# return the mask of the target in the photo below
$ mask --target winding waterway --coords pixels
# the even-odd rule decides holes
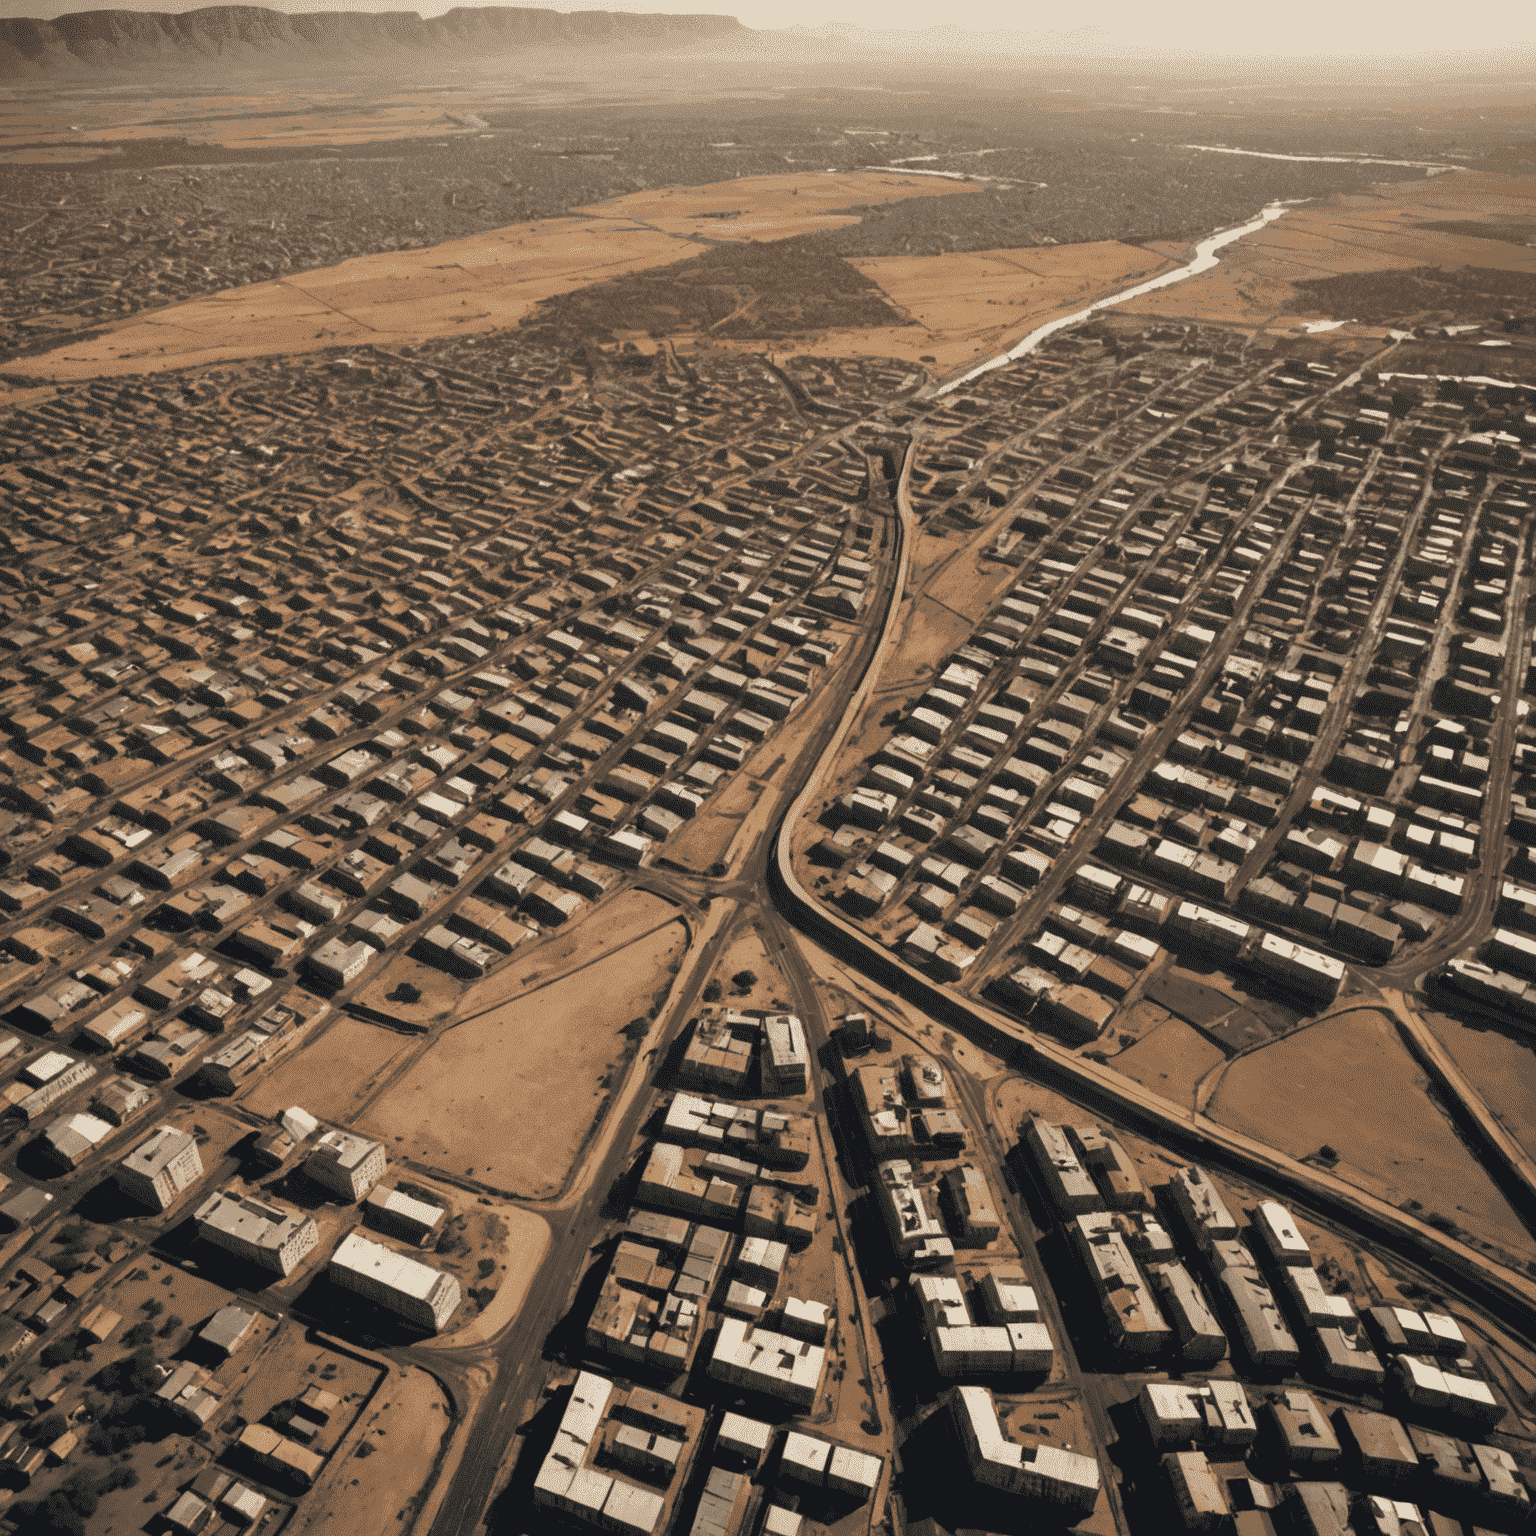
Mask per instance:
[[[1241,225],[1216,233],[1197,245],[1195,258],[1184,266],[1096,301],[1078,312],[1050,321],[1031,332],[1007,351],[977,365],[959,377],[945,383],[934,392],[938,397],[965,385],[980,376],[1026,356],[1057,332],[1079,323],[1098,311],[1174,284],[1211,269],[1219,263],[1218,252],[1225,246],[1262,228],[1288,211],[1286,205],[1277,203],[1268,206],[1255,218]]]

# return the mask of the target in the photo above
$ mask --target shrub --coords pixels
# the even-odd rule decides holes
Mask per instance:
[[[39,1360],[44,1367],[52,1368],[66,1364],[77,1358],[80,1352],[77,1335],[70,1335],[56,1340],[45,1346],[40,1353]]]
[[[488,1278],[495,1272],[496,1266],[495,1260],[489,1257],[482,1257],[477,1264],[477,1271],[479,1278],[484,1279]]]

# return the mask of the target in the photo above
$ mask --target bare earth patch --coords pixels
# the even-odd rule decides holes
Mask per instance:
[[[1201,1079],[1224,1059],[1223,1052],[1182,1019],[1169,1016],[1129,1048],[1110,1058],[1110,1064],[1118,1071],[1166,1098],[1185,1106],[1192,1105],[1196,1086]]]
[[[1325,1020],[1233,1062],[1207,1109],[1212,1119],[1300,1158],[1314,1153],[1326,1142],[1340,1154],[1336,1175],[1395,1204],[1416,1199],[1426,1216],[1439,1215],[1513,1254],[1536,1255],[1536,1244],[1491,1179],[1426,1092],[1427,1083],[1384,1014],[1360,1008]]]
[[[307,1048],[279,1063],[274,1070],[258,1076],[243,1103],[245,1108],[259,1115],[274,1116],[295,1104],[328,1121],[347,1124],[366,1098],[397,1063],[420,1044],[417,1039],[345,1015]]]
[[[620,948],[607,943],[607,929],[593,927],[580,937],[586,963],[547,985],[508,997],[501,976],[467,994],[459,1021],[449,1027],[408,1072],[370,1106],[360,1126],[387,1142],[397,1155],[522,1196],[544,1199],[559,1191],[605,1101],[608,1081],[623,1063],[626,1043],[621,1031],[665,995],[686,939],[686,927],[677,920]]]
[[[93,339],[76,342],[27,362],[27,374],[62,382],[263,356],[299,354],[339,346],[408,344],[442,336],[477,334],[516,325],[542,300],[620,275],[679,262],[700,252],[700,232],[714,240],[774,240],[857,222],[857,216],[839,210],[892,198],[964,194],[970,186],[888,173],[854,172],[755,177],[701,187],[650,190],[594,205],[577,216],[508,226],[425,249],[383,253],[241,287],[133,317]],[[727,222],[708,214],[742,209],[742,217]]]

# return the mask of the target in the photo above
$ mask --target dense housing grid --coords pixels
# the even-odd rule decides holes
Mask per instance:
[[[347,1429],[337,1405],[296,1395],[249,1423],[220,1364],[270,1321],[319,1319],[421,1359],[493,1297],[446,1232],[487,1184],[398,1162],[389,1145],[296,1108],[259,1124],[240,1096],[343,1019],[429,1030],[401,968],[475,984],[639,886],[683,899],[732,889],[732,869],[678,857],[689,829],[797,727],[845,711],[901,598],[891,578],[913,539],[975,546],[996,594],[957,644],[898,653],[916,681],[867,705],[786,846],[816,897],[923,979],[1001,1009],[1017,1042],[1044,1035],[1100,1057],[1139,998],[1188,998],[1191,964],[1277,1000],[1283,1029],[1360,988],[1434,984],[1522,1019],[1532,940],[1524,779],[1530,391],[1402,376],[1305,348],[1260,353],[1227,332],[1124,326],[1070,332],[1030,358],[942,394],[901,364],[588,347],[574,357],[509,336],[62,389],[0,423],[11,557],[0,577],[6,827],[0,986],[10,1035],[3,1217],[22,1243],[115,1167],[102,1264],[67,1277],[27,1256],[11,1266],[0,1340],[14,1362],[121,1327],[96,1294],[139,1241],[217,1275],[232,1297],[179,1356],[123,1355],[167,1419],[210,1451],[161,1508],[176,1530],[314,1508]],[[506,1499],[527,1518],[608,1531],[854,1535],[902,1508],[904,1526],[1354,1531],[1512,1529],[1527,1516],[1522,1390],[1481,1319],[1354,1295],[1344,1240],[1238,1179],[1169,1157],[1130,1128],[1032,1111],[1006,1124],[938,1043],[850,1005],[833,1032],[791,979],[794,1002],[706,1000],[655,1064],[591,1265],[572,1296],[550,1415],[522,1436]],[[70,1460],[69,1422],[44,1444],[58,1376],[29,1379],[5,1462],[41,1479]],[[1230,1052],[1271,1023],[1222,1014],[1202,1024]]]

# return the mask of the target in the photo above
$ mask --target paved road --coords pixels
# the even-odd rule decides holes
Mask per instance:
[[[580,1192],[557,1208],[538,1208],[552,1222],[552,1244],[518,1316],[496,1339],[473,1350],[413,1349],[409,1358],[434,1370],[466,1400],[465,1372],[477,1365],[495,1372],[491,1388],[475,1410],[458,1464],[431,1526],[431,1536],[468,1536],[477,1529],[504,1473],[507,1453],[545,1378],[543,1354],[546,1339],[559,1320],[593,1246],[609,1223],[603,1209],[609,1192],[628,1162],[629,1148],[649,1106],[649,1094],[640,1089],[648,1074],[640,1074],[632,1097],[621,1110],[600,1163],[584,1173]],[[718,882],[678,871],[647,871],[639,880],[676,899],[735,901],[737,913],[681,974],[656,1045],[656,1058],[665,1059],[740,923],[759,917],[784,950],[779,952],[796,1004],[818,1044],[824,1043],[827,1026],[807,970],[781,917],[755,898],[766,886],[776,845],[780,813],[764,817],[761,831],[737,856],[739,864]],[[786,808],[837,745],[854,710],[853,698],[869,674],[885,630],[884,624],[866,628],[836,683],[807,706],[820,711],[820,722],[803,746],[775,798],[777,808]],[[886,559],[873,611],[889,608],[902,567]],[[870,1334],[861,1328],[862,1349],[870,1350]]]

